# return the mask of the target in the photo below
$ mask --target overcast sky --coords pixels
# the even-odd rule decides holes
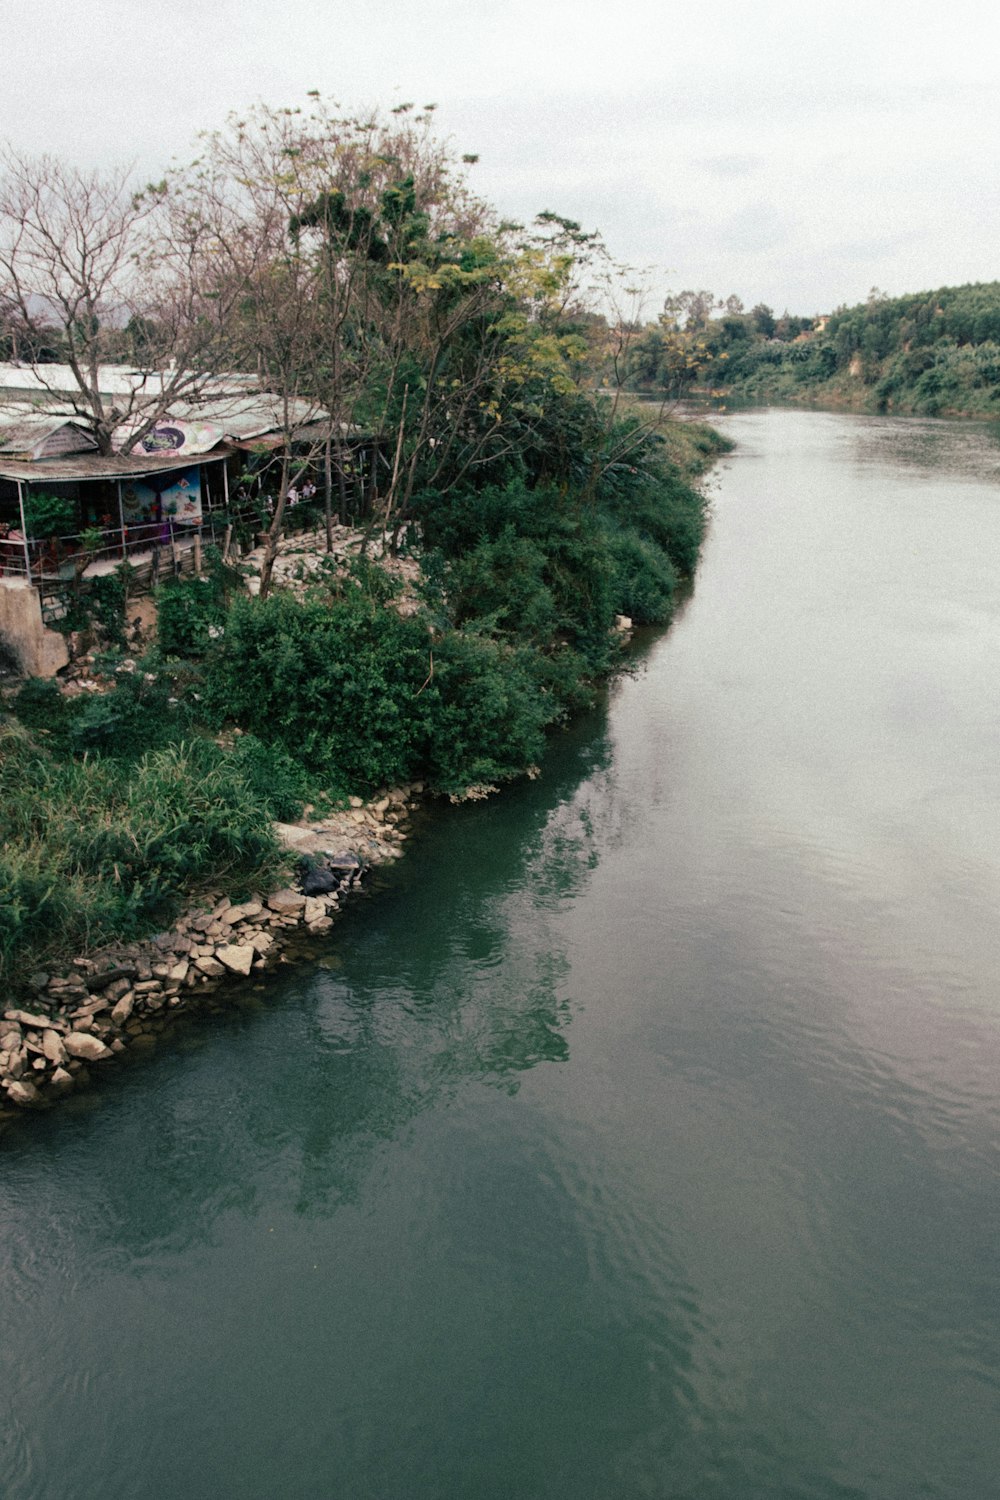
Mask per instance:
[[[51,0],[2,0],[0,133],[21,150],[49,151],[86,165],[136,160],[144,177],[189,152],[193,136],[255,100],[298,105],[314,87],[347,107],[435,102],[441,130],[461,152],[479,152],[472,183],[506,216],[525,220],[546,207],[601,230],[615,258],[652,269],[651,316],[667,290],[701,286],[806,315],[863,299],[874,284],[893,294],[1000,276],[1000,200],[996,180],[999,122],[1000,11],[995,3],[929,0],[717,0],[710,4],[639,0],[622,7],[590,0],[380,0]]]

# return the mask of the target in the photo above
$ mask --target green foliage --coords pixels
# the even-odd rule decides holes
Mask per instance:
[[[780,319],[775,326],[778,340],[756,336],[729,350],[725,368],[718,359],[723,337],[714,324],[709,340],[717,357],[706,377],[745,396],[797,400],[824,400],[877,410],[889,409],[933,415],[942,413],[994,415],[1000,398],[1000,283],[985,283],[890,298],[874,290],[865,303],[833,312],[822,330],[812,331],[809,320],[798,320],[809,337],[797,343],[790,335],[795,320]]]
[[[124,649],[128,602],[135,570],[127,563],[122,563],[113,572],[87,580],[79,595],[78,608],[85,616],[88,624],[95,626],[106,643]]]
[[[45,492],[29,490],[25,499],[25,517],[29,535],[34,538],[45,539],[72,535],[76,529],[77,512],[75,502],[67,497]]]
[[[6,977],[42,962],[52,954],[139,932],[168,918],[182,894],[203,880],[268,881],[279,869],[279,858],[267,813],[257,799],[243,770],[210,741],[194,740],[151,753],[132,766],[104,760],[59,760],[21,726],[0,726],[0,974]]]
[[[231,753],[233,764],[242,773],[254,797],[271,818],[284,822],[293,822],[301,816],[304,803],[320,801],[323,795],[306,769],[279,744],[267,744],[249,733],[236,738]]]
[[[669,558],[649,541],[628,531],[612,538],[611,549],[616,585],[615,594],[620,613],[628,616],[637,624],[653,624],[670,620],[677,587],[677,574]]]
[[[558,707],[547,694],[540,692],[531,651],[506,648],[499,643],[476,635],[451,632],[434,647],[433,676],[425,691],[426,702],[422,711],[426,739],[421,753],[421,772],[439,790],[454,793],[476,783],[496,783],[519,775],[543,755],[545,730],[558,714]]]
[[[157,592],[157,633],[160,650],[167,656],[190,657],[202,656],[225,627],[228,597],[240,583],[239,573],[222,563],[217,549],[207,549],[204,561],[204,571],[201,577],[191,575],[166,579]]]
[[[331,788],[369,787],[407,780],[418,762],[422,725],[412,706],[429,669],[430,644],[425,624],[401,617],[354,592],[332,605],[317,597],[301,600],[279,593],[265,600],[236,599],[229,613],[225,635],[206,664],[206,688],[215,711],[269,744],[279,743],[300,763],[326,779]]]
[[[111,689],[70,698],[61,693],[52,680],[29,679],[13,702],[14,713],[23,725],[36,733],[49,749],[63,756],[94,755],[133,762],[150,750],[162,747],[179,734],[181,717],[170,701],[170,682],[162,673],[147,670],[156,663],[140,663],[131,670],[116,671]]]

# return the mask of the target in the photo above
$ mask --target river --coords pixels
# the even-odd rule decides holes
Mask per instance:
[[[274,974],[225,1015],[188,1024],[152,1058],[9,1134],[0,1147],[0,1427],[4,1500],[918,1500],[986,1500],[1000,1484],[1000,757],[1000,446],[983,425],[765,410],[723,419],[738,446],[713,478],[713,520],[694,594],[669,632],[641,649],[603,707],[557,740],[540,776],[489,802],[442,810],[370,898],[352,906],[317,964]]]

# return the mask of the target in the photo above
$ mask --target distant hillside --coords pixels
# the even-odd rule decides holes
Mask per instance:
[[[632,389],[679,397],[702,387],[748,398],[844,405],[860,410],[1000,416],[1000,282],[958,286],[891,299],[874,289],[866,303],[814,319],[776,314],[762,303],[747,313],[734,296],[721,303],[709,292],[686,292],[670,298],[658,322],[633,331],[623,361],[626,381]]]
[[[707,359],[699,379],[743,395],[846,404],[862,409],[934,414],[1000,415],[1000,281],[947,288],[895,298],[874,294],[866,303],[814,320],[812,329],[790,340],[761,336],[750,316],[712,320],[704,334]]]

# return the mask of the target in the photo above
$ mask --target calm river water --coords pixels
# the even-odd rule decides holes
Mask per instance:
[[[1000,594],[1000,447],[984,426],[762,411],[724,419],[739,448],[714,479],[713,525],[693,600],[598,713],[558,741],[541,777],[492,802],[443,812],[370,900],[352,908],[318,966],[276,975],[228,1016],[195,1023],[156,1057],[6,1137],[0,1148],[0,1491],[9,1500],[813,1500],[988,1499],[1000,1490]]]

